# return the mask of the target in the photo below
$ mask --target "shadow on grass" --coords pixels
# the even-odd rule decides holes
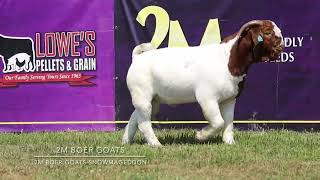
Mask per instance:
[[[195,137],[195,132],[191,133],[186,133],[182,132],[177,134],[173,134],[169,132],[165,133],[165,132],[160,135],[158,135],[158,138],[161,143],[161,144],[165,145],[182,144],[220,144],[222,143],[222,139],[220,136],[214,137],[211,138],[206,141],[198,141]],[[138,136],[140,137],[135,140],[135,143],[140,144],[145,144],[146,142],[142,136]]]

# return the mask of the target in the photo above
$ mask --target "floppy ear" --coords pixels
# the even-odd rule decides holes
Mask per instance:
[[[254,46],[261,45],[263,44],[264,40],[264,38],[260,30],[260,28],[253,28],[249,30],[249,32],[251,36],[252,40],[254,44]]]
[[[261,34],[260,28],[263,24],[263,22],[259,20],[254,20],[247,23],[242,26],[238,33],[239,37],[242,37],[248,35],[246,34],[250,34],[250,35],[255,46],[259,44],[262,44],[264,40],[262,35]]]

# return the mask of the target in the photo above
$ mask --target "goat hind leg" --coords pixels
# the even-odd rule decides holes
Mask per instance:
[[[138,127],[139,129],[143,134],[148,144],[152,146],[161,146],[161,144],[155,134],[152,128],[151,117],[152,110],[152,106],[151,102],[152,98],[150,98],[150,100],[144,96],[133,96],[133,103],[135,107],[137,112],[137,117]]]
[[[125,128],[124,133],[122,140],[122,144],[129,144],[133,142],[133,139],[135,135],[138,128],[138,121],[137,123],[138,115],[136,109],[132,114],[128,123]]]
[[[125,144],[129,144],[133,142],[133,139],[136,133],[136,131],[138,128],[138,113],[136,109],[132,114],[128,123],[126,127],[125,126],[125,131],[122,139],[122,143]],[[153,100],[152,103],[152,119],[154,119],[156,115],[157,114],[158,114],[160,106],[159,102],[157,100]]]

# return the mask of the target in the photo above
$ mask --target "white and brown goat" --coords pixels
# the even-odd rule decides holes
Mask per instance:
[[[209,124],[196,134],[197,140],[205,140],[212,136],[216,135],[223,129],[223,141],[228,144],[234,144],[233,127],[234,112],[236,100],[240,92],[239,83],[241,84],[251,64],[271,60],[275,60],[283,50],[283,38],[280,30],[274,22],[267,20],[255,20],[244,24],[238,32],[224,39],[222,43],[203,46],[180,48],[172,48],[154,49],[150,43],[141,44],[134,49],[132,57],[133,59],[127,75],[127,84],[132,98],[132,102],[135,109],[131,116],[122,140],[123,143],[131,143],[138,128],[143,134],[149,145],[156,146],[161,146],[152,128],[151,121],[152,115],[158,112],[160,103],[169,104],[178,104],[198,102]]]

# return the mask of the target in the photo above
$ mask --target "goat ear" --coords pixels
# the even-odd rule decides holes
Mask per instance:
[[[246,34],[254,27],[259,27],[263,25],[263,21],[259,20],[255,20],[251,21],[243,25],[240,29],[238,33],[238,34],[240,37],[245,35]]]
[[[253,41],[255,46],[258,45],[262,45],[264,41],[263,35],[261,33],[259,29],[251,29],[250,32],[252,40]]]
[[[262,53],[263,55],[263,49],[262,47],[264,40],[263,36],[260,31],[260,28],[253,28],[248,32],[251,39],[251,42],[252,40],[254,46],[253,47],[254,59],[255,57],[254,61],[259,61],[263,59]]]

